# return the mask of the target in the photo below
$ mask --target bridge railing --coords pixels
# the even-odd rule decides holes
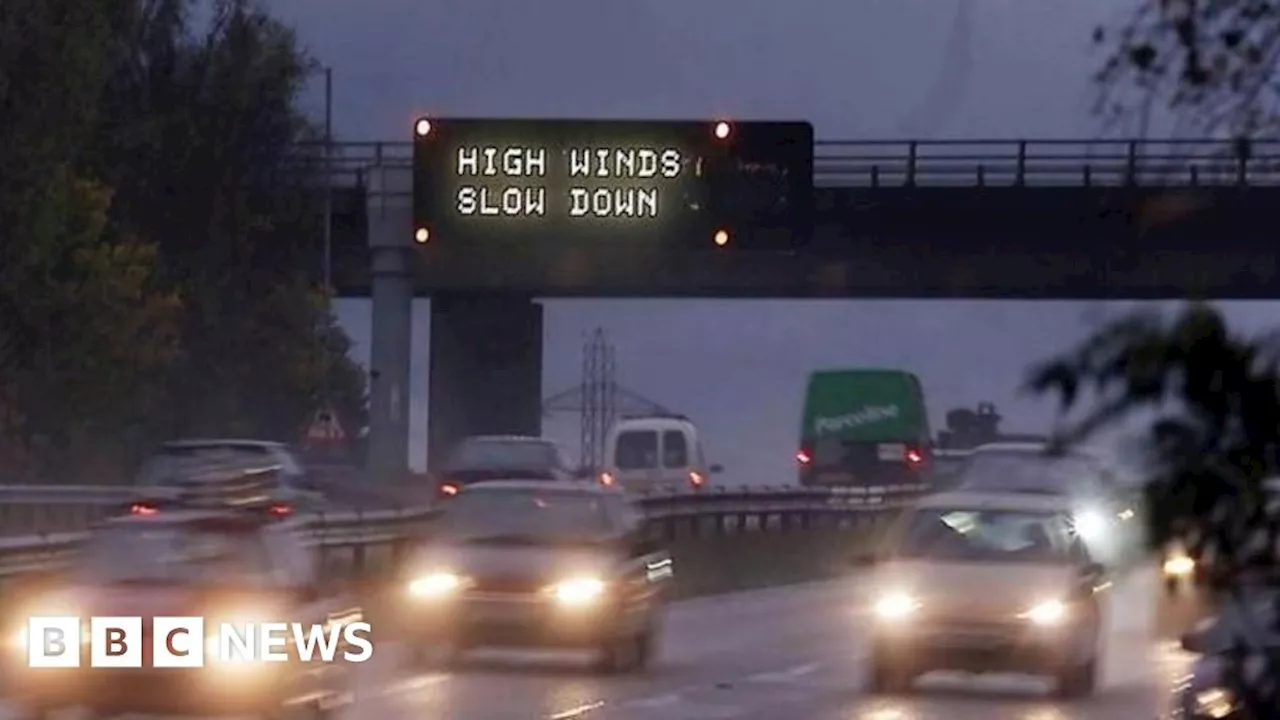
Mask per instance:
[[[1280,141],[1255,141],[1246,145],[1220,140],[1067,140],[1063,139],[977,140],[822,140],[815,143],[815,183],[820,187],[912,187],[1036,186],[1041,187],[1136,186],[1280,186]],[[339,185],[361,183],[372,167],[410,168],[413,148],[409,142],[346,142],[335,144],[330,159],[331,178]],[[313,167],[315,147],[307,147],[306,155]]]
[[[944,140],[940,141],[822,141],[817,144],[815,158],[815,180],[818,185],[838,187],[947,186],[1181,186],[1280,185],[1280,141],[1258,141],[1245,148],[1233,142],[1201,140],[1144,141],[1132,140]]]

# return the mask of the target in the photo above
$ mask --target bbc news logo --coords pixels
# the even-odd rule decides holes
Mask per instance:
[[[146,621],[140,617],[92,617],[87,625],[78,617],[29,617],[26,633],[26,642],[29,666],[35,668],[69,668],[81,666],[86,647],[90,667],[139,668],[144,666],[145,622],[150,624],[151,668],[203,668],[212,657],[214,663],[285,662],[295,657],[303,662],[365,662],[372,657],[371,626],[366,622],[348,622],[341,625],[272,622],[208,623],[199,616],[156,617]]]

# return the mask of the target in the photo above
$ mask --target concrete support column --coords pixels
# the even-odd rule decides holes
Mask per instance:
[[[537,435],[541,434],[543,308],[528,296],[481,292],[465,293],[434,294],[431,301],[428,454],[429,468],[438,469],[451,447],[464,437],[480,434],[522,434]]]
[[[367,466],[371,477],[379,481],[390,481],[403,476],[408,467],[410,359],[412,325],[413,287],[411,176],[408,168],[380,166],[370,169],[367,196],[368,235],[371,263],[372,329],[370,375],[370,416]]]

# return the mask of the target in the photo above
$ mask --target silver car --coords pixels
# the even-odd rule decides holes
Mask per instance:
[[[271,470],[271,495],[298,512],[310,512],[324,509],[326,502],[325,494],[315,487],[306,471],[286,445],[272,441],[237,439],[191,439],[167,442],[146,462],[137,477],[136,484],[146,492],[179,489],[200,483],[202,477],[217,469],[230,469],[241,471],[250,469]]]
[[[868,583],[873,593],[872,619],[871,687],[876,692],[905,692],[916,678],[938,669],[974,672],[1022,672],[1055,677],[1062,696],[1079,697],[1094,692],[1100,648],[1101,600],[1097,595],[1107,587],[1101,566],[1093,562],[1073,527],[1070,502],[1058,497],[1016,494],[1001,495],[957,492],[930,496],[906,511],[873,557],[856,558],[873,571]]]

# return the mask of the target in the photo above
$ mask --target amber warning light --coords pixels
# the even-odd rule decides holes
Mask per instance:
[[[729,122],[719,121],[713,125],[713,134],[716,139],[722,140],[726,140],[732,135],[732,127]]]
[[[426,118],[420,118],[415,122],[414,129],[415,137],[424,138],[431,134],[433,126],[430,120]]]

